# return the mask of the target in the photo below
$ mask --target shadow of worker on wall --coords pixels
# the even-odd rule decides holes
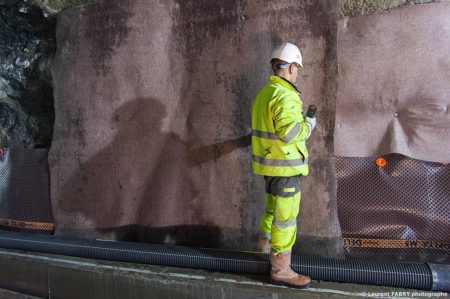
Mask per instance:
[[[196,142],[184,141],[174,132],[162,133],[162,123],[167,115],[166,108],[156,99],[140,98],[123,104],[113,115],[111,121],[111,128],[117,132],[112,142],[86,162],[81,164],[76,172],[64,185],[54,208],[56,216],[56,234],[130,241],[214,247],[222,247],[220,239],[221,234],[232,235],[238,232],[216,226],[198,218],[199,213],[207,213],[201,205],[201,201],[196,201],[200,206],[194,204],[192,199],[198,195],[198,188],[191,179],[191,167],[217,158],[222,155],[248,144],[248,136],[213,145],[204,146]]]
[[[115,238],[114,235],[104,237],[104,231],[129,225],[150,226],[166,226],[186,221],[185,215],[189,208],[189,192],[187,182],[187,169],[184,145],[171,139],[169,134],[161,133],[162,120],[166,117],[166,109],[158,100],[146,98],[140,98],[123,104],[113,115],[111,121],[111,128],[117,132],[112,142],[85,163],[80,164],[79,169],[63,187],[56,210],[59,214],[56,232],[63,234]]]

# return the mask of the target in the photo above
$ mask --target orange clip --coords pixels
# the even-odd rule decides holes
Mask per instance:
[[[379,167],[385,167],[387,163],[387,162],[384,158],[380,157],[376,159],[376,165]]]

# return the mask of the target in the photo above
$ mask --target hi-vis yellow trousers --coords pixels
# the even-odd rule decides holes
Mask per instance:
[[[261,232],[264,237],[271,240],[272,252],[276,254],[288,251],[291,251],[296,239],[297,225],[297,216],[299,211],[301,195],[300,184],[300,176],[286,177],[273,177],[265,176],[265,187],[266,191],[265,208],[261,222]]]

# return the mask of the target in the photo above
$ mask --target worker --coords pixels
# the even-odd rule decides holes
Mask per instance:
[[[297,223],[301,195],[300,186],[300,177],[308,175],[308,153],[305,142],[310,136],[312,131],[316,125],[316,117],[303,117],[302,108],[301,93],[295,85],[299,69],[303,67],[301,51],[292,43],[283,43],[274,49],[270,58],[270,62],[274,75],[270,77],[266,86],[261,90],[252,103],[252,167],[255,174],[264,176],[265,182],[265,208],[261,222],[261,231],[257,243],[257,249],[263,252],[270,253],[271,277],[271,283],[278,285],[283,285],[298,288],[307,288],[312,280],[308,277],[298,274],[290,268],[292,249],[296,239]]]

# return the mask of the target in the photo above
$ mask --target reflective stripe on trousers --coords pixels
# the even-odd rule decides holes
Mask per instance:
[[[300,175],[293,177],[265,177],[266,185],[266,207],[261,222],[261,230],[263,235],[271,237],[272,250],[277,253],[289,251],[295,243],[297,227],[297,217],[299,209],[301,195],[300,186]]]

